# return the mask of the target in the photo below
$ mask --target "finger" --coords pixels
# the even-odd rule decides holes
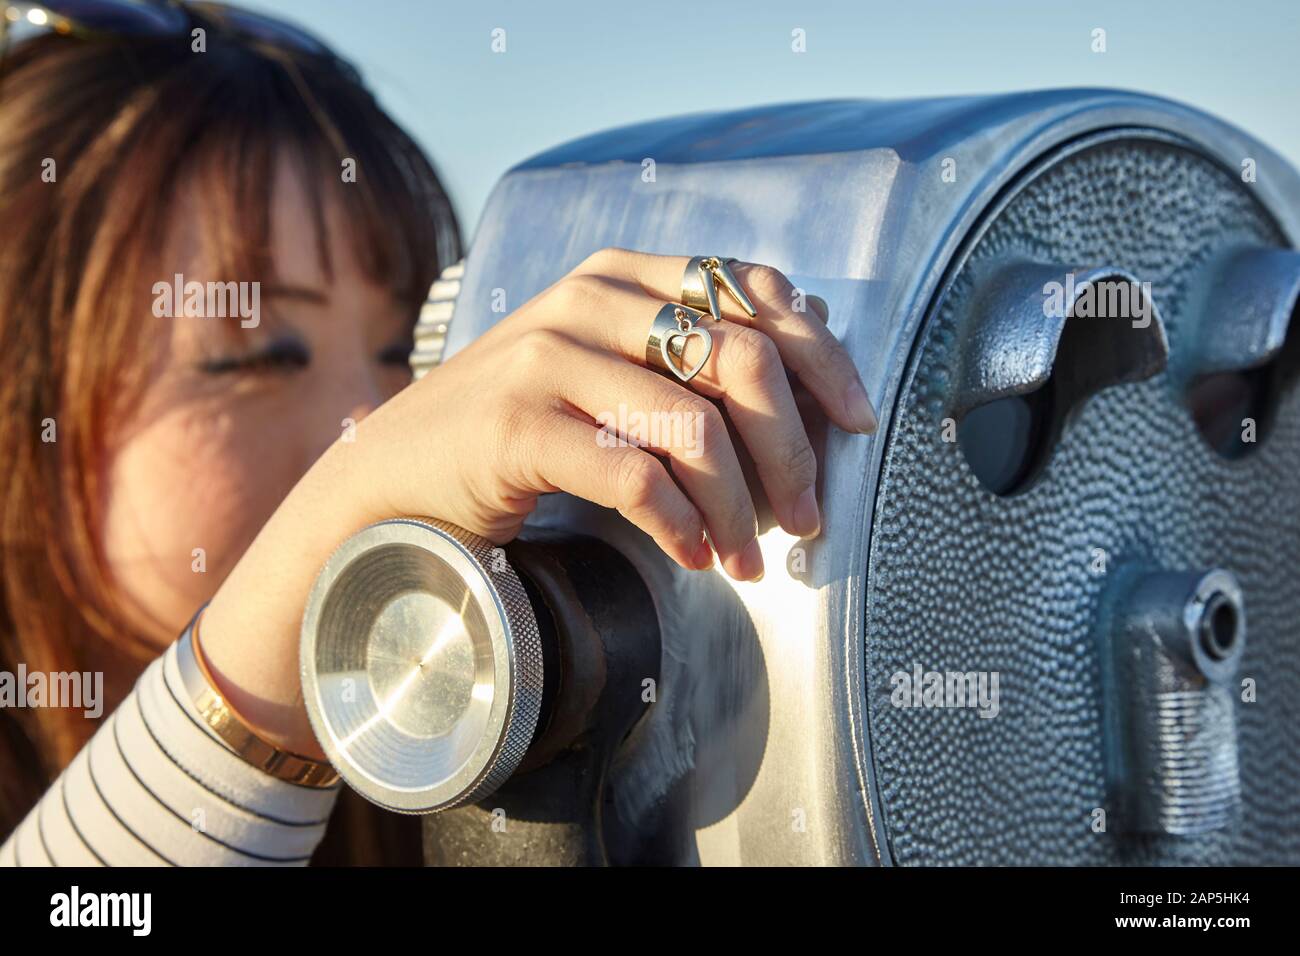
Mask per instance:
[[[672,471],[704,518],[711,540],[728,574],[739,581],[761,578],[763,567],[755,510],[740,463],[721,413],[709,400],[658,374],[606,352],[586,348],[574,342],[576,364],[558,387],[558,395],[614,435],[669,457]]]
[[[704,522],[698,510],[672,480],[660,460],[633,445],[601,444],[596,427],[562,411],[555,411],[539,427],[530,431],[527,446],[519,451],[527,459],[534,486],[543,491],[563,491],[616,510],[651,537],[668,556],[688,570],[702,570],[712,565],[713,555],[704,536]]]
[[[777,347],[785,365],[794,371],[833,421],[845,430],[874,433],[878,419],[851,357],[826,326],[825,319],[808,306],[808,296],[799,292],[781,272],[768,266],[737,261],[729,266],[754,303],[756,314],[753,318],[725,292],[719,297],[723,316],[734,322],[749,325],[767,335]],[[689,259],[681,256],[662,256],[609,248],[591,256],[574,271],[577,275],[602,275],[639,285],[647,294],[665,301],[680,301],[683,274]]]
[[[829,318],[829,307],[826,301],[820,297],[809,294],[806,298],[807,303],[822,323],[826,323]]]
[[[750,454],[776,518],[784,530],[801,537],[814,537],[820,532],[820,517],[816,499],[817,460],[779,354],[771,339],[752,329],[728,322],[712,325],[713,348],[706,361],[706,346],[694,337],[687,341],[682,358],[688,368],[705,361],[704,367],[690,385],[705,395],[721,397],[732,422]]]
[[[701,327],[712,338],[712,350],[698,375],[690,382],[689,390],[722,399],[756,466],[758,474],[782,528],[803,537],[817,535],[821,525],[815,495],[816,460],[776,347],[766,336],[752,328],[727,321],[718,323],[705,319]],[[638,287],[593,276],[583,279],[585,301],[570,303],[571,314],[589,317],[581,332],[598,346],[643,365],[649,326],[662,303],[647,297]],[[690,368],[705,358],[706,348],[701,336],[688,337],[683,359]],[[680,387],[664,376],[656,376],[675,388]]]

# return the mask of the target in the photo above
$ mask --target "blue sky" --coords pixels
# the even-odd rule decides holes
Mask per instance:
[[[844,97],[893,98],[1071,86],[1123,87],[1170,96],[1217,114],[1256,134],[1300,166],[1300,0],[1128,0],[898,0],[888,3],[842,0],[749,0],[740,3],[517,0],[510,2],[419,0],[242,0],[242,4],[292,19],[310,28],[358,66],[387,109],[421,142],[440,168],[468,238],[494,182],[509,166],[549,146],[602,128],[668,115],[765,103]],[[792,30],[806,31],[806,53],[791,52]],[[492,53],[492,30],[505,30],[506,52]],[[1091,51],[1095,28],[1106,30],[1106,52]]]

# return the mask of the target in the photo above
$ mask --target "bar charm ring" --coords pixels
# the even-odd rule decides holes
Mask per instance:
[[[682,303],[701,312],[706,311],[718,322],[722,316],[717,287],[722,286],[742,309],[752,318],[756,316],[756,311],[750,299],[737,280],[729,265],[737,259],[712,256],[697,256],[690,259],[683,274],[682,285]]]

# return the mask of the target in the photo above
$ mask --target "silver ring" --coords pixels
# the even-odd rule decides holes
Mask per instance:
[[[752,318],[756,317],[756,309],[729,266],[738,259],[715,256],[695,256],[689,260],[683,274],[682,285],[682,303],[693,309],[711,314],[715,321],[721,321],[722,315],[718,294],[719,285],[725,289],[733,300]]]
[[[708,331],[698,325],[705,313],[677,303],[667,303],[659,310],[650,328],[646,348],[646,361],[649,366],[665,374],[670,374],[685,384],[690,382],[701,369],[710,356],[712,349],[712,338]],[[701,339],[704,346],[704,354],[692,368],[685,364],[684,353],[688,340],[693,337]]]

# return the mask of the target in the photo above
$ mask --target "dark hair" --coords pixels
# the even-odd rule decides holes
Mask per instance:
[[[174,39],[74,38],[47,34],[20,43],[0,65],[0,339],[0,458],[8,475],[0,502],[0,669],[75,671],[87,648],[106,641],[140,670],[156,652],[127,630],[99,541],[104,424],[134,396],[146,373],[138,302],[162,253],[168,211],[181,188],[193,182],[201,192],[204,238],[221,269],[241,278],[271,278],[270,195],[274,164],[286,149],[303,165],[322,265],[330,270],[323,209],[336,202],[348,222],[355,259],[367,277],[395,289],[414,319],[434,277],[461,254],[458,228],[438,176],[419,148],[382,110],[349,67],[337,60],[210,32],[206,52],[193,52],[188,33]],[[0,840],[11,829],[96,729],[75,710],[0,711]],[[41,441],[42,421],[57,421],[58,442]],[[343,183],[343,161],[355,160],[356,182]],[[41,175],[54,161],[55,184]]]

